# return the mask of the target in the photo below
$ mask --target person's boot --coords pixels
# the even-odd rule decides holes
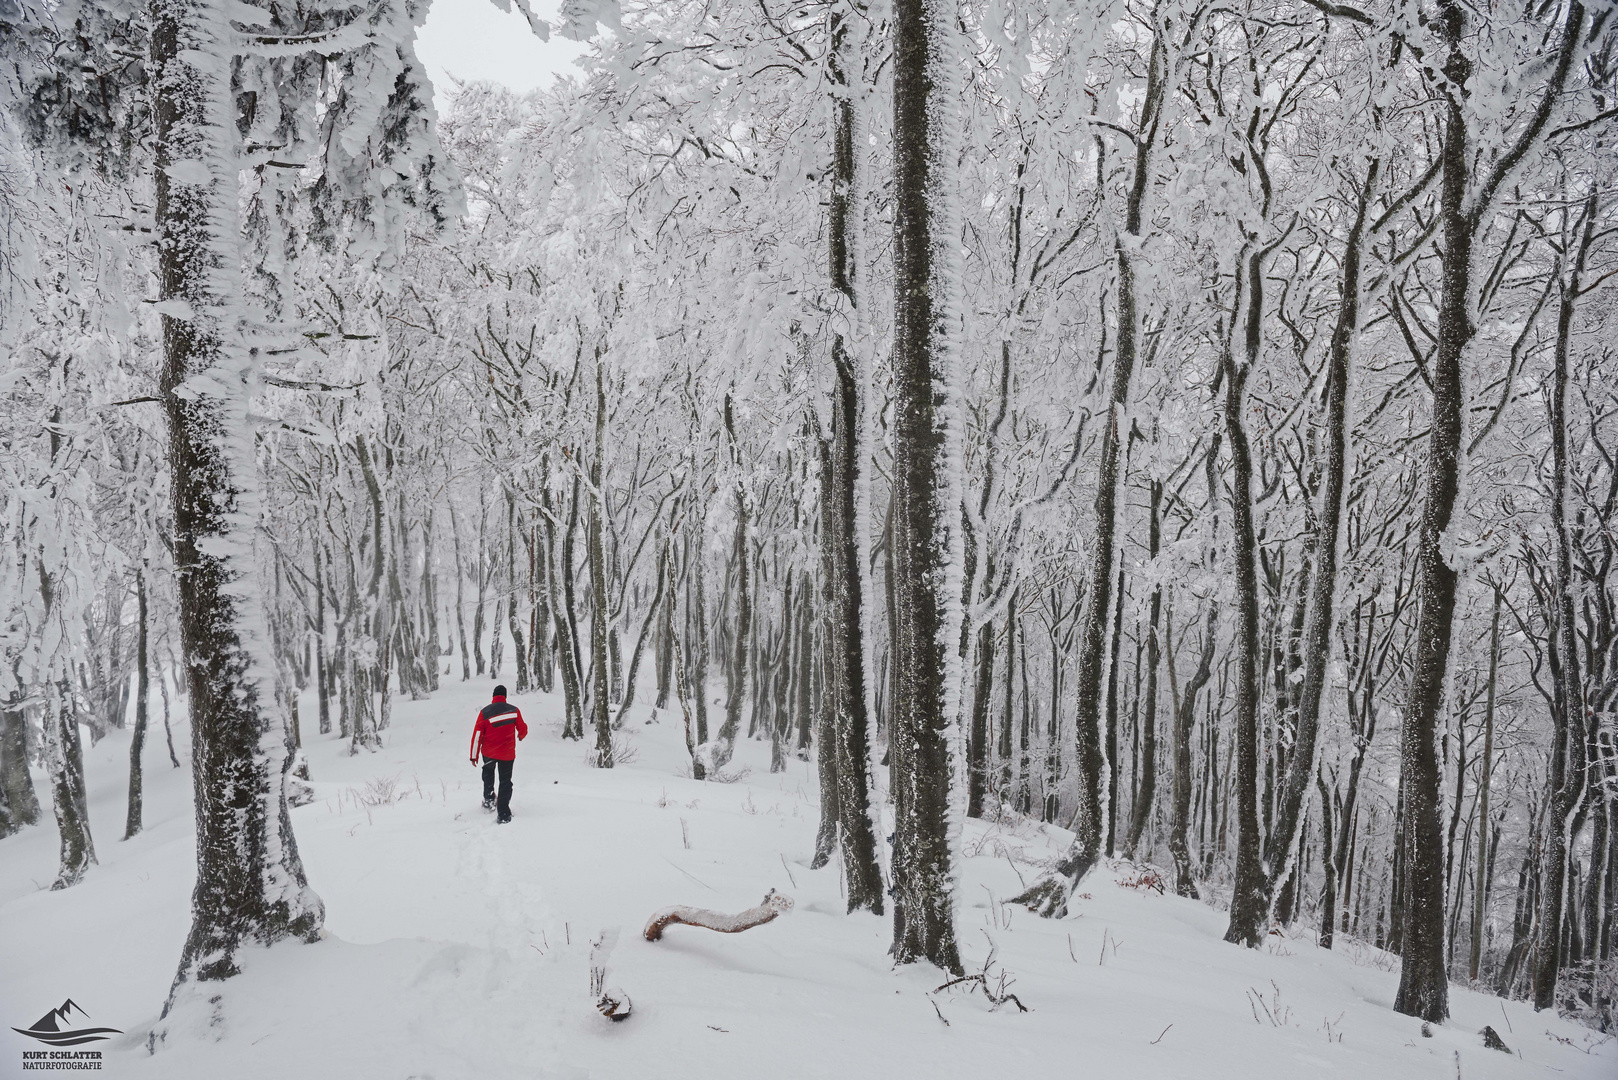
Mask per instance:
[[[492,797],[484,797],[482,804],[482,809],[486,811],[493,811],[496,807],[496,800]]]
[[[497,817],[497,824],[504,824],[509,823],[512,819],[509,812]]]

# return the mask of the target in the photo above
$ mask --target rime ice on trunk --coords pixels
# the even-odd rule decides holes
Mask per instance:
[[[883,888],[871,802],[870,719],[864,596],[859,537],[860,430],[861,404],[854,358],[840,332],[832,339],[832,413],[830,438],[819,441],[822,575],[821,728],[817,742],[822,784],[834,785],[823,797],[822,827],[817,838],[817,859],[841,838],[848,910],[883,911]],[[859,317],[857,231],[860,216],[860,156],[857,152],[861,116],[857,73],[860,56],[859,24],[841,4],[832,8],[828,73],[834,88],[832,165],[827,226],[829,277],[857,326]]]
[[[1562,278],[1550,395],[1552,462],[1550,507],[1555,543],[1553,646],[1558,680],[1549,771],[1547,777],[1550,804],[1545,827],[1543,899],[1532,984],[1535,1010],[1553,1008],[1561,956],[1566,903],[1568,857],[1578,828],[1574,821],[1584,800],[1591,773],[1587,759],[1597,737],[1586,732],[1586,705],[1575,600],[1572,528],[1569,519],[1569,450],[1567,407],[1569,392],[1569,351],[1572,320],[1597,216],[1597,194],[1590,194],[1583,209],[1581,235],[1569,274]],[[1592,870],[1599,877],[1598,854],[1592,854]],[[1576,945],[1570,958],[1579,958]]]
[[[1259,616],[1256,542],[1252,488],[1252,457],[1243,421],[1246,380],[1258,361],[1263,309],[1263,263],[1270,248],[1257,249],[1244,245],[1238,260],[1236,283],[1238,320],[1233,318],[1230,338],[1241,335],[1244,357],[1239,363],[1234,357],[1234,342],[1227,339],[1222,359],[1225,388],[1224,421],[1231,454],[1232,555],[1237,600],[1235,715],[1234,739],[1237,846],[1232,901],[1225,941],[1256,948],[1262,941],[1266,912],[1266,875],[1262,861],[1257,782],[1259,763]]]
[[[587,540],[587,557],[592,591],[591,644],[592,682],[591,705],[595,739],[594,765],[603,769],[614,766],[608,690],[608,628],[610,603],[608,598],[604,550],[605,493],[601,489],[605,447],[606,403],[600,353],[598,349],[596,361],[596,411],[594,429],[594,454],[591,464],[590,513]]]
[[[961,970],[953,917],[954,859],[954,743],[959,742],[961,567],[958,402],[954,371],[959,249],[955,180],[958,114],[955,5],[941,0],[898,0],[893,7],[894,330],[893,489],[894,678],[890,746],[895,828],[892,865],[895,961],[927,960],[957,975]]]
[[[28,768],[26,737],[26,717],[19,694],[0,704],[0,837],[9,835],[24,826],[37,823],[40,817],[40,806]]]
[[[736,569],[736,612],[727,675],[726,714],[712,749],[712,764],[715,771],[722,769],[731,759],[746,698],[749,651],[753,629],[753,609],[751,585],[752,565],[748,544],[750,505],[745,484],[741,475],[742,461],[735,434],[732,397],[727,393],[724,408],[724,420],[728,437],[732,469],[736,471],[734,490],[735,529],[733,539],[733,559]]]
[[[1293,874],[1297,855],[1298,826],[1310,784],[1316,782],[1316,746],[1321,703],[1331,651],[1340,528],[1347,470],[1348,403],[1351,351],[1359,320],[1361,250],[1368,212],[1376,190],[1381,161],[1373,158],[1360,185],[1355,217],[1347,236],[1343,261],[1338,315],[1329,344],[1324,428],[1326,456],[1322,469],[1320,502],[1313,542],[1315,565],[1310,579],[1306,614],[1300,650],[1304,659],[1304,674],[1297,701],[1295,735],[1268,855],[1270,875],[1267,885],[1267,904],[1273,904],[1279,883]]]
[[[130,839],[142,829],[143,793],[142,754],[148,723],[149,670],[148,643],[148,606],[144,572],[137,569],[136,579],[138,620],[137,635],[137,677],[135,722],[131,738],[130,766],[125,839]]]
[[[287,811],[286,774],[292,763],[291,734],[284,717],[275,714],[261,602],[253,586],[256,481],[248,406],[254,359],[242,342],[234,252],[238,244],[235,133],[228,82],[232,33],[222,6],[205,0],[153,0],[149,8],[156,153],[156,208],[164,359],[160,383],[169,421],[175,559],[181,633],[192,725],[198,868],[189,932],[164,1013],[165,1017],[189,982],[227,978],[238,972],[237,951],[246,943],[268,944],[290,936],[312,941],[322,928],[323,906],[306,882]]]
[[[1104,763],[1101,723],[1103,669],[1110,654],[1108,636],[1113,607],[1116,517],[1122,431],[1138,350],[1139,320],[1134,251],[1143,227],[1143,206],[1150,179],[1148,168],[1162,114],[1168,61],[1161,41],[1154,37],[1148,67],[1148,80],[1134,143],[1135,157],[1123,231],[1113,246],[1117,277],[1117,345],[1097,475],[1095,503],[1095,535],[1085,581],[1083,621],[1080,628],[1076,685],[1076,741],[1079,787],[1074,841],[1051,873],[1014,899],[1045,917],[1063,917],[1069,896],[1101,856],[1107,793],[1103,791]]]
[[[72,698],[71,685],[66,679],[57,683],[46,720],[49,731],[53,802],[60,835],[60,859],[58,876],[50,887],[53,891],[67,888],[78,883],[90,866],[97,862],[89,825],[82,750],[78,719]]]
[[[1482,184],[1473,191],[1467,108],[1461,99],[1474,68],[1465,52],[1467,8],[1456,0],[1442,0],[1434,23],[1445,46],[1443,113],[1439,218],[1443,271],[1432,372],[1433,409],[1418,546],[1419,614],[1412,646],[1414,657],[1401,740],[1401,788],[1405,803],[1402,835],[1404,914],[1400,939],[1401,976],[1394,1009],[1436,1023],[1448,1017],[1448,985],[1445,948],[1444,856],[1440,822],[1440,768],[1435,747],[1436,724],[1444,699],[1458,580],[1446,549],[1458,492],[1466,402],[1461,361],[1476,329],[1472,316],[1473,241],[1496,194],[1542,132],[1571,69],[1583,23],[1584,7],[1578,0],[1569,3],[1555,65],[1534,112],[1510,149],[1494,160]]]

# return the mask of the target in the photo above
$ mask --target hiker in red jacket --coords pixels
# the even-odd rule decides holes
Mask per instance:
[[[484,789],[483,808],[497,810],[497,824],[511,821],[510,804],[512,771],[517,741],[526,738],[528,730],[519,709],[506,702],[506,686],[497,684],[493,689],[492,701],[480,711],[475,725],[470,749],[472,763],[476,766],[480,748],[483,758],[482,774]],[[498,799],[496,795],[495,779],[497,770],[499,778]]]

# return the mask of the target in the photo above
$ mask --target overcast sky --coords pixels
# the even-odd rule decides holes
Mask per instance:
[[[435,102],[441,114],[447,109],[446,91],[453,87],[452,78],[467,82],[481,80],[497,81],[519,92],[549,84],[559,73],[577,72],[571,61],[583,51],[582,45],[553,35],[548,44],[535,37],[518,11],[501,12],[491,0],[433,0],[427,21],[418,33],[417,52],[435,86]],[[534,0],[533,7],[542,17],[554,18],[558,0]]]

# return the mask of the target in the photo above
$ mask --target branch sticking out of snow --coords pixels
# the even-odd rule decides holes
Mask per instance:
[[[662,909],[651,916],[644,931],[644,938],[650,942],[658,941],[667,927],[677,924],[698,926],[724,933],[735,933],[767,923],[790,911],[794,905],[793,898],[775,892],[772,888],[757,906],[732,915],[686,906],[676,906]]]

